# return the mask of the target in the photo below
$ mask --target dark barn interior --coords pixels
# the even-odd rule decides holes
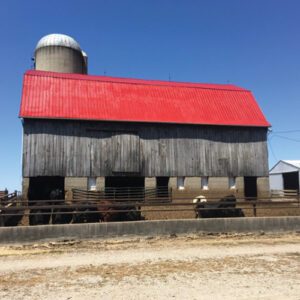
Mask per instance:
[[[169,183],[169,177],[163,176],[161,177],[157,177],[156,179],[157,197],[168,197],[169,195],[169,187],[168,189]]]
[[[287,190],[298,190],[299,188],[299,172],[290,172],[286,173],[283,173],[283,181],[284,189]]]
[[[64,177],[56,176],[39,176],[37,177],[32,177],[30,178],[28,194],[28,199],[31,200],[49,200],[51,192],[55,190],[59,190],[64,191]]]
[[[113,177],[107,176],[109,177],[105,177],[105,187],[108,188],[123,188],[127,187],[138,188],[144,188],[145,183],[145,179],[144,177],[132,176],[119,176]]]
[[[29,183],[28,197],[29,203],[29,207],[34,206],[36,208],[30,209],[29,222],[30,225],[36,225],[49,224],[49,222],[56,223],[68,223],[70,220],[70,215],[66,216],[60,215],[55,215],[52,217],[53,210],[43,208],[41,207],[53,204],[59,204],[54,201],[56,200],[64,200],[64,177],[56,176],[40,176],[36,177],[31,177]]]
[[[105,187],[106,195],[113,198],[121,198],[119,199],[126,198],[130,199],[135,198],[140,198],[143,196],[143,192],[145,185],[145,179],[144,177],[134,176],[117,176],[115,177],[111,176],[107,176],[109,177],[105,177]]]
[[[257,196],[257,177],[251,176],[248,176],[244,177],[244,194],[246,198],[256,198]]]

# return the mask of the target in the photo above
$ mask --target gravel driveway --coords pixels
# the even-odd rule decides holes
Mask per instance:
[[[300,233],[281,235],[197,235],[155,238],[136,238],[87,241],[63,241],[32,245],[0,246],[0,299],[128,299],[300,299]]]

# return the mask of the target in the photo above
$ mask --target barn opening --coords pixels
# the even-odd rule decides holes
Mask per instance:
[[[299,172],[286,172],[288,173],[283,173],[283,182],[284,190],[298,190],[299,188]]]
[[[42,201],[43,200],[50,200],[54,193],[58,198],[53,199],[59,199],[64,198],[64,177],[53,176],[45,176],[43,177],[31,177],[29,181],[29,188],[28,192],[29,206],[39,206],[36,208],[30,209],[29,222],[30,225],[37,225],[48,224],[51,222],[51,218],[52,212],[50,208],[44,208],[44,206],[51,203]],[[56,223],[55,222],[52,215],[52,223]]]
[[[31,177],[29,181],[28,199],[31,200],[46,200],[50,199],[50,196],[51,192],[58,189],[64,193],[64,177],[56,176],[43,176],[41,177]]]
[[[162,177],[156,177],[156,183],[157,193],[157,197],[163,198],[164,197],[168,197],[169,195],[169,191],[168,187],[169,183],[169,177],[164,176]]]
[[[123,198],[139,198],[144,196],[145,181],[145,177],[135,176],[115,176],[111,177],[105,177],[105,188],[106,194],[110,196],[110,197]]]
[[[245,198],[256,198],[257,196],[257,177],[253,176],[248,176],[244,177],[244,194]]]

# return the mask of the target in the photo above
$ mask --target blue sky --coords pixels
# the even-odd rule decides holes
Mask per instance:
[[[89,55],[89,73],[93,74],[128,77],[169,80],[196,82],[225,83],[233,83],[252,90],[261,108],[272,126],[272,132],[269,136],[269,158],[270,168],[278,159],[299,159],[300,133],[299,115],[300,109],[300,0],[216,0],[194,1],[190,0],[112,1],[81,1],[1,0],[0,5],[0,32],[1,44],[0,99],[1,103],[0,134],[1,141],[0,154],[0,189],[20,190],[21,182],[21,147],[22,127],[18,114],[22,85],[22,78],[24,71],[31,68],[31,59],[36,44],[41,37],[50,33],[63,33],[73,36]]]

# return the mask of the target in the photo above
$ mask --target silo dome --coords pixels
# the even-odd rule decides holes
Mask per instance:
[[[86,53],[82,50],[78,42],[73,38],[67,35],[63,34],[50,34],[41,38],[38,42],[35,49],[35,69],[40,70],[57,72],[68,73],[76,73],[87,74],[87,57]]]
[[[58,46],[67,47],[75,50],[82,51],[80,46],[78,42],[73,38],[67,35],[63,34],[50,34],[41,38],[37,44],[37,45],[35,49],[36,52],[39,48],[51,46]]]

